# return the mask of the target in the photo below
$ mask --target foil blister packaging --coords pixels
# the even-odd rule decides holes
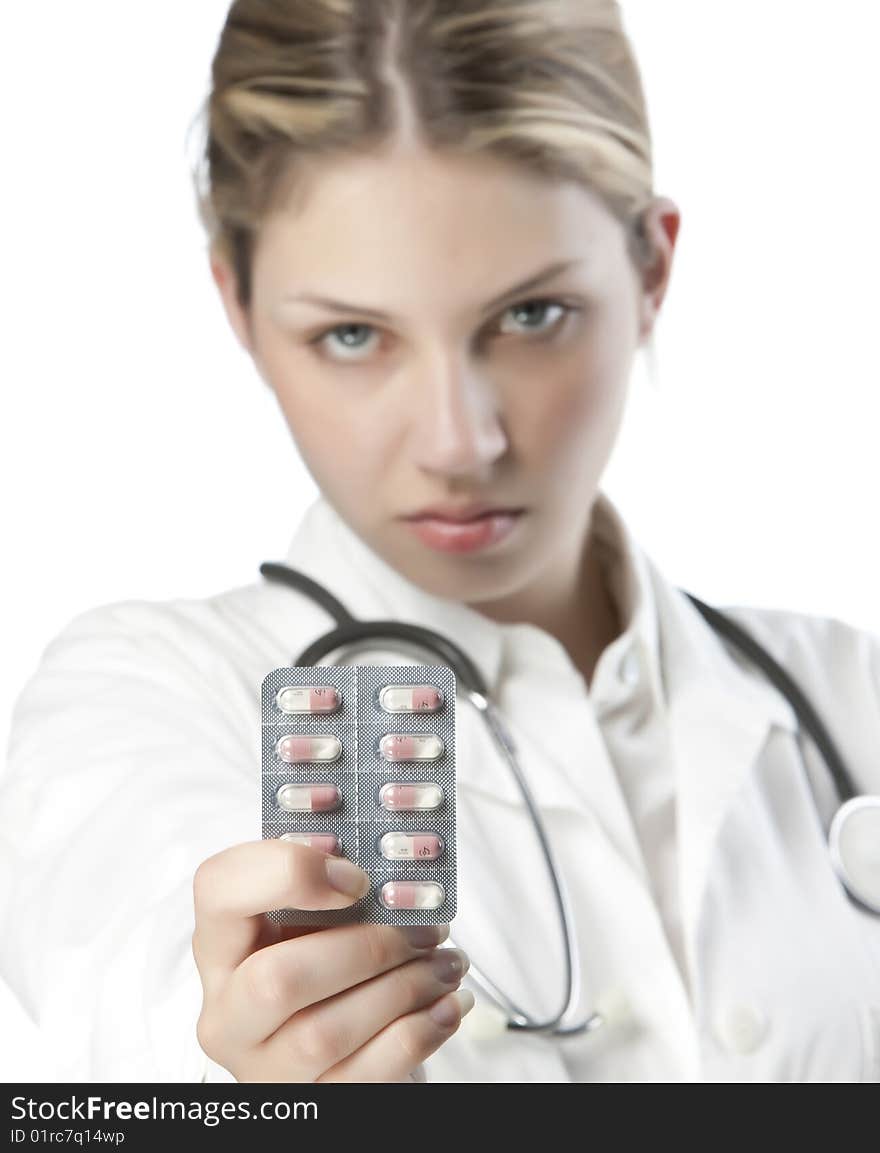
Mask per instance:
[[[372,883],[365,896],[346,908],[330,910],[277,909],[267,915],[277,923],[326,926],[355,922],[412,925],[449,923],[456,913],[456,874],[455,673],[443,664],[282,666],[269,672],[262,682],[262,792],[263,838],[303,840],[351,859],[368,873]]]

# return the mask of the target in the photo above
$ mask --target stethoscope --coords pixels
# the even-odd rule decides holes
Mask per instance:
[[[413,650],[423,664],[425,653],[451,668],[456,676],[458,690],[479,712],[511,769],[530,814],[548,868],[565,946],[565,988],[562,1010],[546,1021],[535,1021],[471,962],[467,977],[482,990],[495,1007],[495,1021],[502,1028],[566,1037],[592,1031],[614,1019],[627,1019],[626,999],[612,994],[583,1020],[574,1024],[563,1024],[563,1019],[573,1011],[579,999],[580,958],[571,903],[544,824],[521,769],[513,741],[490,698],[484,678],[469,657],[449,639],[428,628],[394,620],[362,621],[353,617],[333,594],[306,574],[280,563],[264,562],[259,571],[266,579],[283,583],[314,599],[335,619],[337,626],[308,645],[291,665],[309,666],[327,663],[326,656],[338,650],[358,650],[381,641],[384,649],[390,640],[400,649]],[[738,647],[759,666],[794,708],[801,726],[811,735],[833,778],[841,803],[829,825],[828,840],[831,862],[850,900],[865,911],[880,915],[880,797],[860,795],[832,739],[808,699],[784,669],[753,637],[721,612],[685,593],[717,633]]]

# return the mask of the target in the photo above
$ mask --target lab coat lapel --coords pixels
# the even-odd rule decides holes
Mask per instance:
[[[677,777],[677,828],[681,909],[687,957],[692,984],[697,973],[696,954],[700,915],[717,837],[727,812],[737,792],[745,786],[775,725],[796,732],[798,720],[790,704],[756,667],[717,634],[683,592],[666,582],[649,561],[657,596],[672,748]]]

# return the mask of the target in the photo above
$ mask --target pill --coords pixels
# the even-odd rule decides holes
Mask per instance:
[[[287,811],[329,811],[339,807],[342,799],[339,788],[332,783],[306,784],[286,783],[277,790],[276,797],[279,807]]]
[[[395,831],[384,834],[379,841],[379,852],[385,859],[416,859],[433,860],[440,856],[444,847],[443,838],[437,834],[426,832],[409,832]]]
[[[444,698],[442,690],[433,685],[388,685],[381,689],[379,696],[379,704],[388,713],[437,712],[443,706]]]
[[[393,782],[382,785],[379,790],[379,798],[382,808],[393,811],[428,810],[439,808],[445,798],[442,787],[434,782],[425,782],[403,783]]]
[[[286,832],[280,835],[280,840],[303,844],[311,847],[315,847],[326,853],[340,854],[341,850],[338,838],[332,834]]]
[[[391,733],[382,737],[379,743],[379,750],[384,759],[392,762],[405,761],[436,760],[442,755],[444,748],[443,740],[436,734],[420,735],[404,733]]]
[[[287,714],[331,713],[340,707],[341,699],[338,690],[332,686],[305,686],[301,687],[285,686],[276,694],[276,704],[280,711]]]
[[[397,880],[384,883],[380,891],[380,898],[385,907],[391,909],[436,909],[443,903],[445,896],[444,887],[437,881],[427,881]]]
[[[288,735],[279,739],[275,746],[278,757],[287,763],[310,762],[331,762],[337,760],[342,754],[342,745],[337,737],[328,735],[316,736],[298,736]]]

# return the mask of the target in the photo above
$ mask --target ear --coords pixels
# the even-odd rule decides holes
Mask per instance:
[[[253,357],[254,353],[251,340],[249,320],[238,299],[237,288],[237,279],[233,270],[226,259],[217,250],[211,249],[210,254],[210,266],[212,276],[219,290],[225,313],[242,348]]]
[[[654,256],[653,264],[642,272],[639,344],[643,342],[651,333],[662,305],[669,284],[675,247],[681,222],[681,216],[678,208],[672,200],[666,197],[656,197],[644,212],[644,230]]]

